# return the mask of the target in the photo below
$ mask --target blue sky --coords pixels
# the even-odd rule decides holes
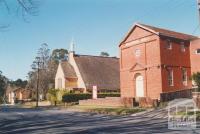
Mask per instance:
[[[139,22],[160,27],[166,28],[185,33],[199,35],[200,27],[196,27],[199,25],[199,19],[196,0],[41,0],[38,16],[28,17],[29,23],[24,22],[22,18],[18,15],[12,14],[8,14],[1,4],[0,8],[1,12],[0,17],[0,24],[9,24],[9,28],[0,31],[0,70],[9,78],[14,80],[18,78],[25,79],[30,68],[31,63],[36,55],[37,50],[42,43],[47,43],[51,50],[58,48],[64,48],[68,49],[72,36],[75,41],[75,49],[76,53],[83,54],[98,55],[102,51],[107,51],[112,56],[118,56],[118,44],[135,22]],[[8,0],[13,2],[14,0]]]

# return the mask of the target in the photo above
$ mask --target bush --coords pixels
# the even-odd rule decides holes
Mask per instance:
[[[98,96],[98,98],[102,98],[111,97],[120,97],[120,93],[99,93]]]
[[[92,94],[90,93],[67,93],[63,95],[62,100],[64,102],[70,103],[73,102],[78,102],[80,100],[92,99]],[[98,96],[98,98],[113,97],[120,97],[120,93],[99,93]]]
[[[53,102],[55,106],[56,106],[58,102],[62,102],[62,97],[65,93],[66,94],[67,91],[59,89],[49,89],[47,95],[47,100],[49,100],[52,104]]]
[[[196,72],[198,73],[193,73],[192,78],[191,76],[192,79],[195,83],[198,88],[197,89],[198,92],[200,92],[200,72]]]
[[[92,94],[86,93],[66,93],[68,94],[64,94],[62,98],[62,101],[65,102],[69,103],[74,102],[79,102],[77,101],[82,100],[91,99],[92,98]]]

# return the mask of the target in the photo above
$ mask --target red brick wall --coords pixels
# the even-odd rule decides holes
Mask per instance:
[[[192,87],[191,82],[189,79],[191,75],[190,55],[190,53],[189,42],[185,42],[186,47],[186,51],[185,52],[181,52],[181,41],[174,40],[170,40],[172,44],[172,50],[166,49],[166,39],[161,38],[160,40],[161,52],[161,64],[162,64],[171,68],[173,71],[174,86],[169,86],[168,81],[167,68],[163,67],[162,68],[162,91],[165,92],[170,92],[179,90],[188,89]],[[185,86],[182,82],[182,67],[184,67],[187,71],[187,86]]]
[[[192,87],[191,81],[189,79],[191,75],[191,63],[194,63],[193,68],[199,64],[200,66],[200,60],[196,65],[192,59],[190,63],[190,43],[185,41],[186,51],[184,52],[181,51],[181,41],[177,40],[171,39],[172,45],[172,50],[166,49],[166,38],[162,37],[158,37],[158,36],[141,28],[137,27],[131,31],[132,32],[126,40],[120,47],[120,74],[121,96],[124,97],[136,97],[135,88],[135,76],[138,72],[143,76],[144,80],[144,90],[145,96],[154,99],[160,99],[160,93],[167,92],[171,92],[181,90],[188,89]],[[167,74],[166,65],[172,68],[173,72],[174,86],[168,86],[168,78]],[[187,85],[185,86],[182,81],[182,68],[185,68],[187,71]],[[135,50],[140,48],[141,52],[140,58],[135,56]],[[192,55],[195,56],[197,55]]]
[[[107,97],[105,98],[91,99],[85,100],[81,100],[79,101],[79,105],[91,105],[89,106],[93,105],[96,106],[111,107],[133,107],[134,101],[134,99],[132,98],[128,98],[112,97]]]
[[[195,50],[200,48],[200,39],[196,39],[198,40],[191,41],[190,48],[190,52],[191,66],[191,71],[192,73],[196,72],[200,72],[200,54],[196,54]]]
[[[134,32],[131,32],[131,33],[127,39],[126,39],[125,43],[138,39],[152,35],[153,34],[141,28],[137,27],[134,29],[133,28]]]
[[[121,94],[122,97],[135,97],[135,75],[139,73],[143,76],[144,82],[144,92],[145,96],[153,98],[159,98],[161,90],[162,85],[161,84],[161,71],[159,67],[158,66],[160,63],[160,51],[159,40],[158,36],[151,33],[142,29],[136,27],[132,34],[130,34],[129,38],[125,41],[126,43],[121,45],[120,48],[120,52],[121,60],[120,64]],[[135,51],[136,49],[140,49],[141,53],[142,54],[138,57],[135,56]],[[140,64],[135,64],[138,63]]]

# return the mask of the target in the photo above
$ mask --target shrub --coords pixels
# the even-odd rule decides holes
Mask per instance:
[[[111,97],[120,97],[120,93],[99,93],[98,96],[98,98],[102,98]]]
[[[64,102],[70,103],[73,102],[78,102],[80,100],[92,99],[92,94],[90,93],[67,93],[63,95],[62,100]],[[113,97],[120,97],[120,93],[99,93],[98,96],[98,98]]]
[[[200,92],[200,72],[196,72],[198,73],[193,73],[193,75],[191,77],[192,79],[195,83],[198,88],[197,89],[198,92]]]
[[[91,99],[92,98],[92,94],[86,93],[67,93],[63,95],[62,100],[64,102],[70,103],[73,102],[79,102],[77,101],[82,100]]]
[[[47,100],[49,100],[52,104],[53,102],[56,107],[57,103],[57,102],[61,102],[62,101],[62,97],[67,91],[59,89],[49,89],[47,95]]]

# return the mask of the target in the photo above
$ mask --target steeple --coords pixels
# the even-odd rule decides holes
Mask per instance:
[[[72,64],[74,61],[74,53],[75,55],[74,46],[75,44],[73,38],[72,39],[70,45],[69,51],[68,58],[69,63]]]
[[[69,51],[70,53],[74,53],[75,51],[74,50],[75,42],[74,44],[74,39],[72,38],[70,45],[70,50]]]

